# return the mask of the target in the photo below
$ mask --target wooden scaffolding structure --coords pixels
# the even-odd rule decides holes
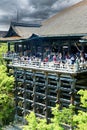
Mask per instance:
[[[86,81],[87,71],[75,72],[63,71],[55,70],[44,68],[34,67],[30,67],[19,65],[12,65],[13,69],[14,69],[15,83],[14,96],[15,94],[15,119],[18,120],[24,121],[24,119],[25,115],[33,110],[35,112],[36,116],[38,116],[42,118],[45,117],[48,121],[52,115],[51,112],[51,108],[55,106],[57,102],[61,107],[67,107],[71,104],[75,105],[77,110],[79,109],[83,109],[80,106],[80,99],[78,94],[77,96],[77,92],[81,89],[87,89],[87,83]]]

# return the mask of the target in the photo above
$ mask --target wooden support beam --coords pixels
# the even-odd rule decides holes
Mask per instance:
[[[61,83],[60,76],[61,75],[57,74],[57,91],[56,89],[57,95],[57,103],[60,104],[60,100],[61,88],[60,90],[61,86]]]
[[[33,108],[33,110],[37,116],[42,117],[44,116],[46,119],[48,123],[49,121],[48,119],[50,118],[51,108],[57,103],[59,103],[60,106],[68,107],[69,105],[70,104],[75,105],[80,108],[79,103],[79,96],[77,95],[75,95],[76,89],[77,91],[82,88],[85,89],[86,87],[87,89],[86,84],[81,84],[83,83],[81,82],[78,83],[78,80],[84,81],[82,82],[84,83],[85,83],[86,79],[85,77],[85,81],[82,73],[80,77],[77,76],[79,75],[73,75],[68,73],[64,74],[61,73],[56,71],[57,72],[50,71],[45,69],[41,70],[34,68],[27,68],[26,66],[20,68],[14,67],[15,85],[15,99],[16,119],[20,114],[23,115],[23,119],[28,112],[32,110],[32,106]]]
[[[17,123],[17,117],[18,113],[17,108],[18,104],[17,93],[18,82],[17,81],[17,69],[15,67],[14,71],[15,81],[15,91],[14,95],[15,101],[15,120]]]
[[[33,77],[32,75],[33,79],[33,111],[36,112],[35,101],[36,103],[36,85],[35,81],[36,83],[36,78],[35,74],[36,72],[37,71],[33,70]]]
[[[45,72],[45,89],[46,87],[45,92],[45,117],[48,123],[48,107],[47,109],[48,103],[48,72]]]
[[[24,91],[23,95],[24,101],[23,106],[24,110],[23,111],[23,118],[25,119],[26,113],[26,70],[24,68],[23,79],[23,85]],[[23,124],[25,124],[25,120],[24,121],[23,119]]]
[[[10,51],[10,42],[6,43],[8,44],[8,51]]]
[[[73,82],[72,80],[71,85],[71,89],[70,93],[71,97],[70,101],[73,106],[74,104],[75,92],[76,80],[72,75]]]

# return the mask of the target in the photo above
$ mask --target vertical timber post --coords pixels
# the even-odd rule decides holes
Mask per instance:
[[[10,50],[10,42],[8,42],[8,53]]]
[[[45,72],[45,117],[47,121],[48,124],[48,72]]]
[[[8,66],[9,62],[8,59],[6,64],[7,68],[7,73],[9,73],[9,67]],[[10,50],[10,42],[8,42],[8,53]]]
[[[23,101],[24,99],[23,104],[23,124],[25,124],[25,119],[24,119],[26,115],[26,70],[24,68],[23,79],[23,88],[24,86],[23,97],[24,98]]]
[[[71,83],[71,93],[70,91],[71,97],[70,102],[73,106],[74,104],[74,98],[75,94],[74,91],[75,91],[76,79],[72,76],[73,81]]]
[[[35,114],[36,110],[35,106],[36,96],[36,82],[35,84],[36,80],[35,73],[37,71],[33,70],[33,110]]]
[[[18,85],[17,78],[17,68],[15,68],[14,71],[15,83],[15,91],[14,95],[15,99],[15,120],[17,123],[18,112],[17,108],[18,104],[17,95],[17,89]]]
[[[76,80],[72,75],[72,79],[73,79],[71,83],[71,93],[70,91],[71,97],[70,102],[73,106],[74,104],[75,92]],[[73,125],[73,107],[72,110],[72,119],[71,126],[71,130],[74,130]]]
[[[57,99],[56,104],[57,102],[60,106],[60,89],[61,85],[60,74],[57,74],[57,91],[56,89],[57,95]]]

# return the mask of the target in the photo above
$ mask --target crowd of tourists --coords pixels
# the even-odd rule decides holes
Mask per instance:
[[[13,52],[7,52],[7,54],[5,55],[12,57],[10,56],[16,57],[21,61],[27,61],[32,62],[33,61],[37,61],[42,62],[40,61],[45,62],[52,62],[52,61],[56,63],[61,63],[61,62],[65,64],[65,63],[72,64],[76,63],[78,61],[80,63],[85,63],[83,62],[87,61],[87,54],[82,52],[78,52],[75,54],[69,54],[68,52],[64,55],[60,52],[56,53],[52,53],[51,55],[51,53],[45,56],[46,57],[42,57],[38,56],[40,57],[33,55],[34,56],[21,55],[21,56],[18,54],[12,51]]]
[[[84,63],[87,59],[87,54],[82,52],[79,53],[79,52],[75,54],[71,54],[67,53],[66,55],[62,55],[61,51],[60,53],[59,53],[52,55],[49,54],[49,55],[42,60],[45,62],[51,62],[49,61],[57,62],[62,63],[60,62],[64,63],[73,64],[78,61],[80,63]]]

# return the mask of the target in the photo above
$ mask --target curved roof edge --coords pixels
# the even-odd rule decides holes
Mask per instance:
[[[16,32],[12,26],[11,24],[10,27],[7,33],[4,37],[4,38],[7,37],[17,36],[20,37],[18,33]]]

